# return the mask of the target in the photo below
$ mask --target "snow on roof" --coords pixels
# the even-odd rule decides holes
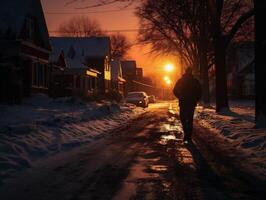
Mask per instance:
[[[52,47],[52,52],[50,56],[50,61],[56,61],[58,58],[62,50],[64,51],[67,67],[74,68],[79,68],[84,65],[84,60],[85,62],[86,57],[101,57],[103,58],[110,55],[110,38],[108,37],[86,37],[82,38],[72,37],[51,37],[50,40]]]
[[[15,38],[19,38],[20,35],[25,22],[25,17],[28,16],[34,17],[34,18],[37,22],[38,27],[40,31],[41,36],[44,43],[45,47],[50,48],[49,41],[49,36],[43,11],[42,6],[40,0],[1,0],[0,13],[0,33],[4,33],[7,31],[11,31],[12,34],[14,34]]]

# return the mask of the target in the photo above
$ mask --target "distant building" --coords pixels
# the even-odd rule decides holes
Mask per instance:
[[[119,59],[112,59],[111,64],[111,72],[112,88],[115,90],[124,95],[125,93],[125,88],[126,80],[123,78],[122,71],[121,63]]]
[[[126,80],[126,93],[133,91],[136,91],[136,88],[134,86],[133,81],[136,80],[136,71],[137,67],[136,62],[135,60],[123,60],[125,61],[121,61],[122,70],[123,76]]]
[[[231,46],[228,51],[227,56],[227,69],[228,71],[227,76],[227,80],[228,90],[229,96],[240,98],[253,98],[255,95],[255,84],[254,61],[255,57],[254,50],[254,44],[251,42],[243,42],[239,43],[236,43]]]
[[[136,68],[136,80],[141,81],[143,80],[143,69],[141,68]]]
[[[52,66],[51,85],[50,90],[53,97],[71,96],[86,97],[97,93],[98,87],[98,77],[100,73],[97,70],[93,69],[88,66],[84,65],[81,61],[77,60],[75,61],[76,58],[79,58],[79,56],[69,57],[65,56],[63,49],[59,52],[55,47],[50,57],[50,62]]]
[[[48,62],[49,56],[51,50],[49,42],[49,37],[45,20],[40,0],[1,0],[0,13],[0,63],[9,63],[4,65],[10,69],[3,69],[6,67],[0,67],[1,81],[2,89],[1,94],[3,98],[5,97],[4,91],[8,88],[14,92],[21,91],[21,96],[28,96],[34,92],[39,92],[48,93],[49,81],[49,72],[50,70]],[[8,80],[10,84],[6,84]]]
[[[63,49],[66,64],[65,75],[71,76],[72,74],[73,78],[72,87],[81,90],[85,96],[87,92],[89,93],[94,92],[97,88],[97,93],[104,94],[110,90],[111,84],[111,78],[110,55],[110,39],[107,37],[87,37],[83,38],[69,37],[52,37],[51,40],[53,51],[51,60],[56,60],[52,57],[58,58],[58,57]]]

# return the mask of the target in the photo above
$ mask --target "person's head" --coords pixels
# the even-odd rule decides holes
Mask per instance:
[[[192,75],[192,68],[191,67],[187,67],[185,73],[185,75]]]

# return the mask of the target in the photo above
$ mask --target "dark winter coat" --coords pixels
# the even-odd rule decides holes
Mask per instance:
[[[173,90],[174,95],[179,99],[179,105],[182,106],[182,105],[187,106],[196,106],[197,103],[201,97],[201,93],[202,93],[201,89],[201,85],[199,81],[190,74],[184,74],[177,82]]]

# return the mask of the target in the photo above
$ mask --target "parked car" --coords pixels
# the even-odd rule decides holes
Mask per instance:
[[[148,95],[144,92],[129,92],[127,96],[126,97],[126,102],[134,104],[138,106],[144,107],[148,107],[149,99],[148,100]]]
[[[149,103],[155,103],[156,101],[156,99],[154,95],[151,95],[147,98],[149,99]]]

